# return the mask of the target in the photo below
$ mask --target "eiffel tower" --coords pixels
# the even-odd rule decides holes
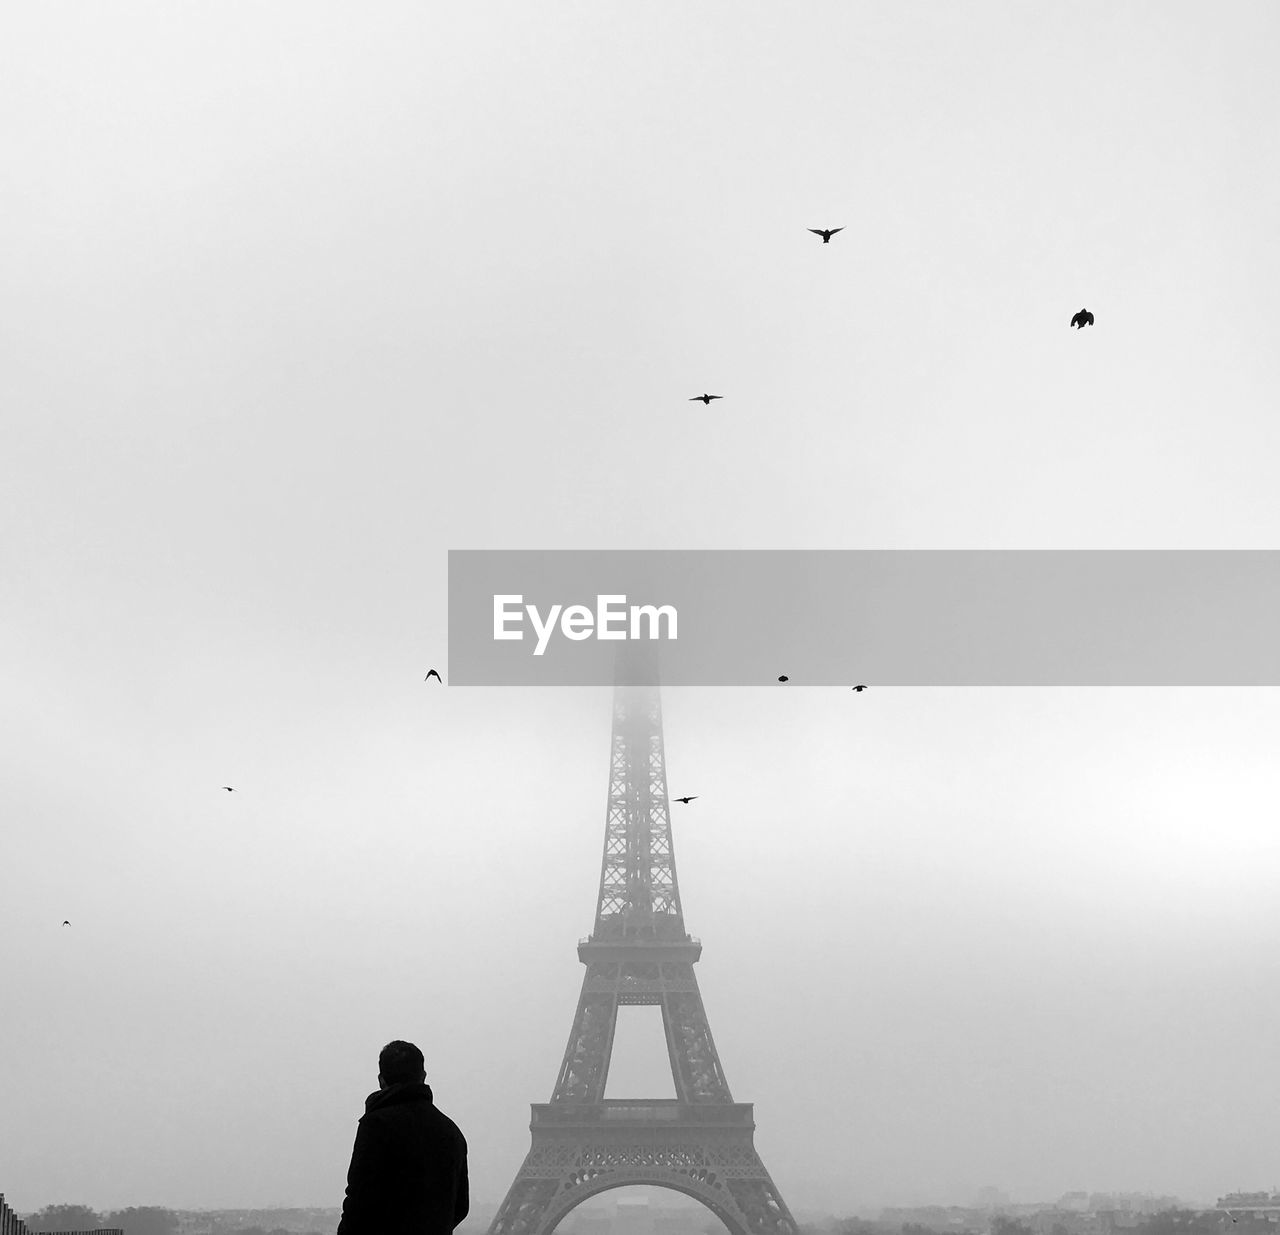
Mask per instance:
[[[630,651],[618,659],[614,692],[610,786],[595,931],[577,947],[587,972],[551,1102],[532,1105],[531,1147],[491,1226],[489,1235],[547,1235],[577,1204],[605,1190],[631,1184],[671,1188],[705,1203],[734,1235],[797,1235],[797,1227],[754,1146],[753,1105],[733,1101],[714,1045],[693,968],[701,953],[701,942],[685,932],[670,825],[658,681],[652,663]],[[619,1006],[660,1005],[676,1099],[609,1100],[604,1095]]]

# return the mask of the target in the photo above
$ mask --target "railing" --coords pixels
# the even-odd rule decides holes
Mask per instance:
[[[0,1235],[28,1235],[25,1225],[13,1210],[9,1208],[4,1199],[4,1194],[0,1192]]]
[[[615,1099],[597,1103],[565,1102],[532,1105],[532,1123],[544,1127],[587,1126],[599,1128],[603,1125],[625,1126],[640,1123],[666,1123],[704,1128],[713,1127],[754,1127],[753,1104],[737,1103],[686,1103],[674,1100]]]
[[[4,1194],[0,1192],[0,1235],[32,1235],[25,1223],[5,1202]],[[96,1228],[92,1231],[59,1232],[58,1235],[124,1235],[123,1228]]]
[[[624,938],[595,940],[590,936],[579,938],[579,946],[594,944],[641,944],[647,946],[653,946],[670,945],[674,947],[685,946],[692,944],[701,946],[701,938],[694,936],[688,935],[680,939],[668,940],[628,937]]]

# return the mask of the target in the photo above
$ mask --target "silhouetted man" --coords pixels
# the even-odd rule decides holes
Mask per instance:
[[[434,1106],[432,1091],[425,1081],[424,1056],[414,1044],[396,1040],[384,1047],[379,1056],[379,1090],[365,1099],[366,1114],[359,1120],[348,1176],[346,1193],[337,1235],[449,1235],[470,1211],[465,1139],[455,1124]]]

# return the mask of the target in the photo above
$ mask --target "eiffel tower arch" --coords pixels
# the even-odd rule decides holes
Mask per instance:
[[[678,1191],[705,1204],[734,1235],[797,1235],[796,1225],[754,1146],[753,1106],[733,1100],[715,1047],[693,967],[701,955],[701,942],[685,932],[671,832],[658,682],[651,664],[632,653],[619,657],[614,695],[610,782],[601,875],[594,931],[577,946],[586,974],[551,1101],[532,1105],[531,1147],[490,1227],[489,1235],[547,1235],[577,1204],[614,1187],[649,1185]],[[660,1005],[676,1098],[608,1100],[604,1096],[619,1006]]]

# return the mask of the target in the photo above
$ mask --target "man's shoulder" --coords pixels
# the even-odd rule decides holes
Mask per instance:
[[[388,1126],[416,1126],[428,1128],[439,1135],[455,1141],[462,1150],[466,1149],[465,1137],[455,1122],[435,1105],[430,1095],[414,1094],[402,1096],[400,1100],[372,1106],[361,1118],[360,1123]]]
[[[432,1108],[442,1123],[442,1126],[456,1138],[464,1149],[466,1148],[466,1142],[465,1137],[461,1130],[458,1126],[450,1117],[433,1105]]]
[[[466,1143],[464,1135],[456,1123],[433,1103],[417,1107],[418,1117],[439,1136],[451,1140],[462,1150],[466,1151]]]

